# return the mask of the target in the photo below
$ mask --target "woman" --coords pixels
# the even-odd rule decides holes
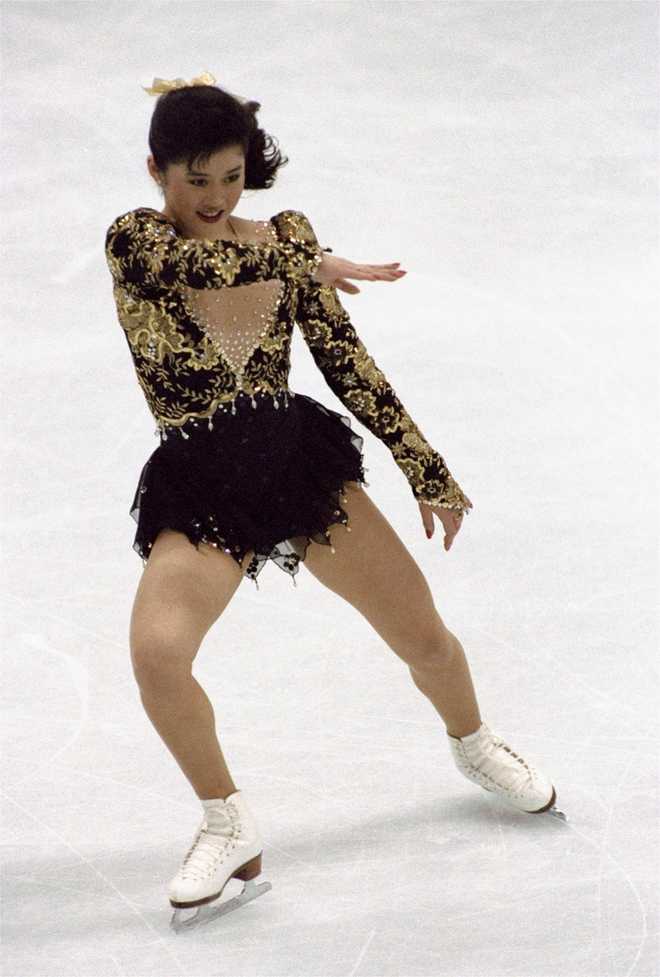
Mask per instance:
[[[230,908],[271,887],[250,882],[261,872],[262,844],[253,815],[229,773],[217,739],[213,707],[191,670],[202,639],[226,607],[245,575],[254,580],[269,559],[294,578],[301,561],[321,583],[355,607],[408,667],[415,685],[432,703],[446,724],[451,752],[462,774],[527,813],[554,810],[556,795],[553,785],[482,723],[463,647],[439,617],[425,577],[397,534],[366,493],[360,436],[352,431],[350,419],[287,387],[292,326],[296,320],[326,382],[354,416],[387,445],[411,489],[430,539],[436,517],[442,524],[447,552],[472,504],[452,477],[442,457],[428,444],[355,332],[336,292],[359,293],[349,279],[392,282],[406,274],[397,265],[358,264],[322,251],[308,218],[300,211],[284,210],[265,221],[242,220],[233,213],[244,188],[269,188],[283,159],[255,119],[259,103],[245,102],[216,87],[210,73],[190,81],[155,79],[148,93],[160,95],[150,125],[148,169],[164,195],[163,211],[142,206],[115,219],[106,234],[106,254],[118,313],[141,386],[157,424],[161,442],[144,465],[130,511],[138,526],[134,544],[144,566],[131,617],[130,642],[133,668],[146,712],[200,799],[205,814],[194,841],[168,891],[173,907],[199,906],[217,899],[231,876],[250,883]]]

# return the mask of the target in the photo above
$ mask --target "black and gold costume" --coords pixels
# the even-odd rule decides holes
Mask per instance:
[[[473,506],[450,474],[441,456],[429,445],[359,338],[333,287],[312,280],[323,253],[308,219],[300,212],[287,209],[256,225],[260,234],[257,243],[184,238],[172,221],[152,208],[139,208],[118,217],[106,231],[105,249],[118,315],[148,407],[156,421],[160,443],[144,465],[130,511],[138,527],[133,547],[145,563],[160,528],[168,527],[184,533],[196,547],[203,541],[229,552],[239,565],[249,549],[255,554],[245,571],[254,581],[268,558],[294,577],[311,540],[331,546],[329,526],[349,522],[341,503],[345,481],[365,482],[362,458],[363,438],[352,430],[349,418],[288,387],[292,330],[296,321],[327,384],[350,412],[388,447],[417,499],[465,513]]]

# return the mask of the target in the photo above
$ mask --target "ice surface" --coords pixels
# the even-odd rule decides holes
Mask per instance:
[[[3,852],[3,973],[9,977],[192,975],[398,977],[658,977],[658,437],[657,168],[658,6],[652,3],[10,3],[3,6],[4,479]],[[290,158],[270,192],[246,192],[236,213],[259,220],[288,207],[304,211],[333,253],[361,262],[399,261],[409,274],[398,283],[360,282],[361,295],[340,294],[357,330],[413,417],[475,504],[449,552],[425,536],[418,508],[385,447],[366,432],[369,491],[422,569],[443,619],[466,648],[484,720],[551,775],[569,824],[515,813],[461,777],[450,759],[443,722],[367,619],[303,569],[297,590],[273,567],[266,567],[258,592],[246,581],[203,642],[194,673],[214,703],[219,737],[238,788],[245,792],[264,837],[263,874],[273,891],[192,934],[172,935],[166,888],[193,836],[202,807],[143,710],[129,659],[129,617],[142,566],[131,546],[135,526],[127,511],[141,467],[156,441],[115,314],[102,244],[106,227],[132,207],[163,204],[146,169],[148,123],[155,101],[142,90],[155,76],[191,78],[206,69],[237,95],[261,101],[260,123]],[[296,333],[291,386],[341,410]]]

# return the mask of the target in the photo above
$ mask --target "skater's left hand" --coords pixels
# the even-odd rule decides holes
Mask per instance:
[[[418,502],[423,524],[428,538],[432,538],[434,531],[434,524],[433,515],[435,514],[441,522],[445,530],[444,543],[444,547],[447,552],[450,549],[454,538],[461,528],[463,517],[463,513],[448,509],[444,507],[421,502]]]
[[[318,284],[330,285],[349,294],[358,294],[361,290],[348,279],[352,278],[381,281],[396,281],[408,273],[399,267],[400,261],[386,264],[359,264],[330,253],[333,249],[327,248],[323,250],[323,260],[312,276],[312,281]]]

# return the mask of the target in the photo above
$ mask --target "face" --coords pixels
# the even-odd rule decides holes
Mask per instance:
[[[236,145],[215,152],[204,164],[194,163],[191,170],[186,163],[170,164],[164,174],[157,170],[152,155],[147,160],[149,172],[162,186],[165,202],[162,212],[176,223],[185,237],[213,240],[224,237],[233,239],[234,235],[227,221],[238,202],[244,188],[245,178],[245,161],[242,146]],[[213,214],[222,211],[219,218],[211,222],[203,219],[199,213]]]

